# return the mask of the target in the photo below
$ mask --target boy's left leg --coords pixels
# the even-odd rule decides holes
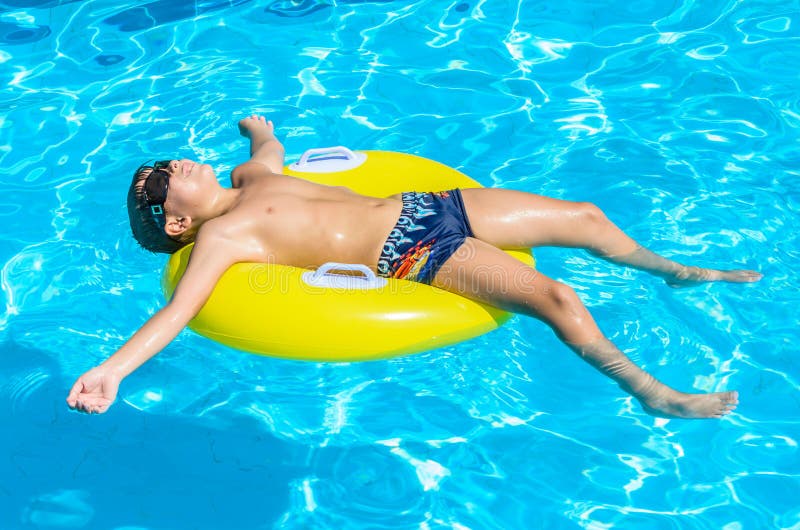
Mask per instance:
[[[601,210],[591,203],[559,200],[520,191],[488,188],[462,189],[463,200],[475,237],[499,248],[528,248],[540,246],[554,246],[584,248],[598,256],[612,262],[646,271],[663,278],[669,285],[677,286],[710,281],[749,282],[758,281],[762,275],[756,271],[740,270],[725,271],[686,266],[658,255],[640,245],[628,236],[606,217]]]
[[[691,418],[705,418],[720,417],[732,411],[738,402],[737,392],[723,392],[707,394],[686,394],[668,387],[637,366],[601,333],[588,311],[571,288],[549,278],[498,249],[474,238],[468,238],[458,251],[449,258],[435,276],[433,285],[503,309],[535,317],[548,324],[563,342],[595,368],[618,383],[620,387],[638,399],[648,413],[660,416]]]

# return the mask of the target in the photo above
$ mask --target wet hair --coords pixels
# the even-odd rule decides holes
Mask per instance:
[[[172,238],[165,231],[164,227],[159,227],[145,198],[144,189],[144,183],[154,167],[145,163],[135,171],[127,196],[127,206],[130,224],[133,235],[137,242],[145,249],[151,252],[172,254],[190,242]]]

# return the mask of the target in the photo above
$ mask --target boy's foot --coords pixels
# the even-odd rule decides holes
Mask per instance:
[[[722,281],[736,283],[750,283],[759,281],[763,276],[761,273],[750,270],[731,270],[727,271],[703,268],[691,266],[684,266],[674,277],[664,281],[671,287],[685,287],[707,282]]]
[[[734,391],[703,394],[689,394],[678,392],[671,392],[668,397],[655,398],[648,401],[640,401],[646,412],[652,415],[661,417],[693,419],[708,418],[720,418],[734,410],[738,402],[738,392]]]

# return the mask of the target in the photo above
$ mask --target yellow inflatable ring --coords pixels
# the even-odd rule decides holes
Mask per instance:
[[[293,267],[255,263],[239,263],[228,269],[219,281],[206,304],[188,326],[197,333],[234,348],[271,356],[310,361],[356,361],[377,359],[429,350],[469,339],[496,328],[510,317],[508,313],[426,285],[403,280],[377,278],[378,287],[366,277],[375,274],[364,265],[359,268],[365,277],[335,274],[340,266],[330,266],[314,272]],[[306,151],[299,162],[284,169],[286,174],[325,184],[346,186],[362,194],[383,197],[404,191],[438,191],[460,187],[481,187],[478,183],[454,169],[428,159],[401,153],[374,151],[352,152],[344,147]],[[163,285],[165,296],[169,299],[187,264],[191,250],[190,245],[173,254],[164,270]],[[535,264],[530,252],[508,251],[527,264]],[[333,286],[323,287],[312,285],[321,278]]]

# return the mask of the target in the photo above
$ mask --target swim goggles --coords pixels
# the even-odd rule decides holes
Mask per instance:
[[[163,228],[166,223],[166,218],[163,206],[166,200],[169,186],[169,175],[165,169],[169,167],[170,160],[155,161],[152,170],[146,179],[143,188],[143,195],[146,203],[158,227]]]

